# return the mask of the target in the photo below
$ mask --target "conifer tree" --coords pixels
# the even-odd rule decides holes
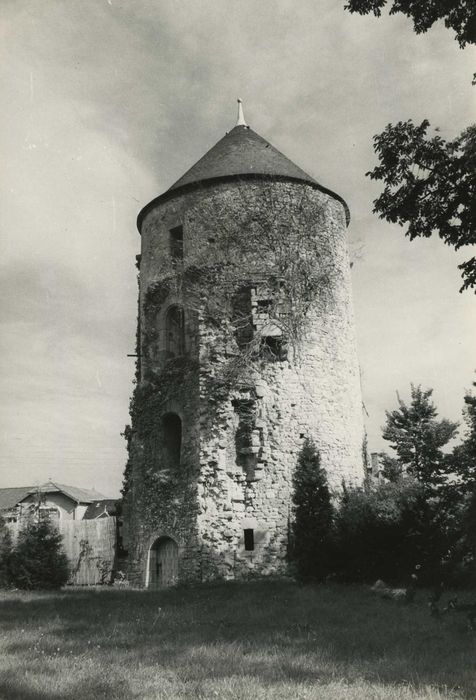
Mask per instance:
[[[294,517],[291,533],[291,558],[295,564],[299,578],[303,580],[322,580],[329,573],[331,565],[330,545],[334,516],[334,512],[325,471],[321,466],[319,453],[314,443],[308,437],[304,443],[299,456],[293,479],[293,490]]]
[[[9,570],[11,582],[14,586],[24,589],[53,588],[59,588],[66,583],[69,575],[68,561],[62,547],[62,536],[54,525],[48,518],[40,518],[36,521],[30,521],[20,532],[16,543],[11,554]]]

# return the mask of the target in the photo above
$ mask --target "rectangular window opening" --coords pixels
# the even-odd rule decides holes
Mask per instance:
[[[173,259],[183,259],[183,226],[178,226],[173,228],[169,230],[170,253]]]
[[[269,299],[260,299],[258,300],[257,301],[257,310],[261,313],[268,313],[270,309],[271,305],[271,300]]]
[[[273,336],[264,336],[261,340],[260,350],[262,357],[272,361],[284,361],[287,357],[287,350],[286,345],[281,335],[275,335]]]
[[[252,529],[244,529],[244,537],[245,551],[254,551],[254,530]]]

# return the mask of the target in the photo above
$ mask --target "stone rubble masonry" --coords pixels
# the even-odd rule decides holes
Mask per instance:
[[[199,359],[213,351],[218,359],[226,344],[216,328],[207,327],[195,313],[186,313],[186,354],[197,363],[185,379],[178,374],[167,394],[151,391],[134,423],[130,452],[132,467],[132,485],[125,503],[125,516],[131,580],[138,585],[146,585],[147,558],[151,545],[161,536],[173,537],[179,547],[179,581],[202,581],[218,578],[232,579],[285,573],[288,532],[292,508],[292,476],[304,438],[310,436],[317,445],[331,488],[338,491],[343,483],[357,485],[364,480],[362,449],[364,433],[359,368],[356,350],[344,208],[342,203],[304,183],[275,181],[275,196],[283,201],[305,195],[312,200],[320,224],[317,245],[330,273],[330,294],[319,296],[311,311],[297,361],[287,359],[268,363],[252,387],[235,387],[228,396],[209,396],[210,383]],[[149,373],[164,365],[164,317],[170,304],[183,302],[179,295],[166,296],[154,320],[146,312],[147,292],[156,281],[161,258],[168,250],[170,229],[181,224],[184,228],[184,257],[193,238],[204,233],[195,229],[192,213],[205,205],[211,196],[222,217],[233,217],[240,188],[245,188],[248,199],[263,186],[259,180],[217,182],[159,202],[143,220],[140,277],[141,379],[137,391],[147,390]],[[180,467],[172,479],[160,467],[161,434],[159,428],[161,417],[171,410],[179,415],[183,425]],[[247,444],[239,444],[240,406],[245,406],[252,413]],[[266,320],[258,309],[259,283],[250,291],[257,327]],[[244,551],[244,529],[254,529],[254,551]],[[155,335],[150,325],[156,323],[158,331]]]

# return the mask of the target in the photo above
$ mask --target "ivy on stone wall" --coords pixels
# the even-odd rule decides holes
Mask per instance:
[[[336,230],[341,224],[338,211],[330,212],[328,199],[308,186],[270,181],[244,182],[232,187],[204,188],[198,197],[194,195],[184,216],[184,257],[177,257],[172,250],[161,255],[154,270],[153,281],[143,293],[142,326],[137,333],[137,382],[130,404],[132,427],[126,430],[130,458],[125,473],[123,491],[125,498],[132,485],[130,464],[140,471],[140,478],[134,488],[140,489],[141,515],[152,521],[159,513],[161,501],[189,510],[180,517],[190,517],[190,509],[196,501],[194,494],[186,492],[191,482],[186,464],[176,471],[160,470],[144,448],[159,423],[168,401],[174,397],[178,386],[184,396],[201,393],[208,403],[207,418],[211,429],[226,400],[234,397],[239,420],[236,439],[237,457],[249,450],[250,458],[243,457],[244,462],[252,460],[251,436],[255,427],[255,401],[242,399],[253,395],[255,381],[270,362],[299,361],[299,350],[312,309],[317,303],[322,307],[332,302],[336,272],[329,247],[333,245],[328,222],[335,216]],[[157,320],[168,298],[179,299],[187,315],[200,330],[200,347],[179,358],[157,357],[160,331]]]
[[[249,380],[253,370],[260,371],[263,362],[286,359],[288,348],[294,361],[298,360],[300,343],[305,332],[307,318],[318,298],[324,303],[331,291],[330,279],[335,271],[330,268],[332,256],[326,254],[328,232],[324,223],[328,215],[326,200],[317,208],[315,191],[308,187],[265,181],[251,187],[248,182],[224,191],[205,188],[197,203],[191,205],[184,217],[185,239],[184,258],[176,259],[171,252],[162,256],[154,275],[156,281],[145,300],[170,294],[181,299],[185,309],[196,314],[209,329],[216,329],[216,336],[211,338],[212,343],[221,343],[219,373],[222,379],[233,384]],[[256,316],[261,316],[262,322],[257,325]],[[249,299],[253,292],[255,297],[254,303]],[[284,339],[270,342],[272,337]],[[283,352],[283,340],[287,348]]]

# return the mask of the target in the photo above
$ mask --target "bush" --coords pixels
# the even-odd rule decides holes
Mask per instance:
[[[467,586],[476,584],[476,489],[473,483],[472,488],[461,497],[462,507],[462,514],[458,513],[458,523],[461,523],[462,533],[460,538],[450,553],[450,564],[452,572],[452,578],[455,583]]]
[[[294,564],[298,578],[305,581],[312,580],[323,580],[332,569],[332,553],[331,538],[335,512],[331,500],[326,474],[320,464],[320,456],[314,444],[310,439],[306,439],[299,456],[293,479],[293,488],[294,518],[291,529],[289,557]]]
[[[369,582],[381,579],[392,581],[399,580],[419,562],[420,557],[413,551],[409,551],[408,535],[410,530],[409,519],[416,520],[420,493],[419,485],[412,483],[404,486],[394,483],[383,484],[363,490],[345,490],[337,518],[335,535],[336,557],[338,573],[347,581]],[[408,517],[411,512],[414,518]]]
[[[11,585],[23,589],[50,589],[59,588],[66,583],[69,575],[68,561],[62,547],[62,537],[54,525],[47,519],[43,519],[38,522],[30,522],[20,531],[17,542],[10,556],[9,567],[9,577]]]
[[[337,517],[335,530],[336,568],[340,577],[347,581],[373,582],[377,579],[383,579],[389,582],[406,582],[417,564],[421,566],[420,581],[431,586],[442,580],[456,582],[456,565],[458,544],[462,538],[463,505],[457,495],[449,489],[441,488],[430,495],[424,485],[413,479],[407,478],[395,483],[380,483],[363,490],[345,491]]]
[[[0,516],[0,588],[6,588],[9,584],[9,569],[12,546],[10,533],[3,519]]]

